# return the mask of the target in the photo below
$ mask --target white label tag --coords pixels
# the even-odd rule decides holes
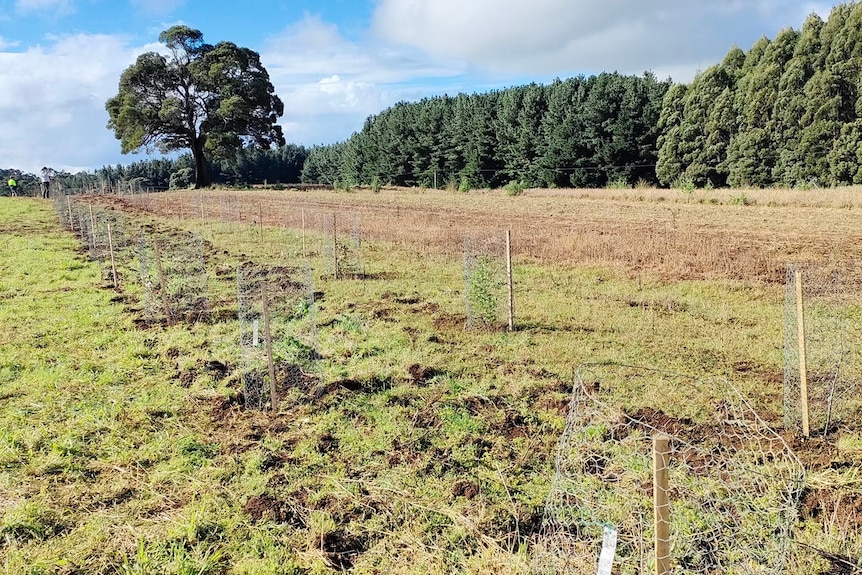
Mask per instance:
[[[617,531],[611,527],[605,526],[603,529],[603,542],[599,560],[597,575],[611,575],[613,563],[617,545]]]
[[[253,338],[252,347],[258,347],[259,343],[259,320],[253,320]]]

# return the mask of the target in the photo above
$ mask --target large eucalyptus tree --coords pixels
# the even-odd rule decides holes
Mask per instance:
[[[160,34],[159,39],[167,48],[166,54],[151,52],[140,55],[134,64],[122,73],[117,94],[106,102],[109,119],[108,126],[122,143],[122,153],[156,149],[162,152],[190,149],[195,162],[196,188],[211,184],[206,162],[208,158],[222,159],[230,157],[249,142],[266,148],[273,144],[284,145],[284,138],[277,120],[283,113],[283,104],[276,94],[258,53],[229,42],[220,42],[215,45],[206,44],[200,31],[184,26],[174,26]]]

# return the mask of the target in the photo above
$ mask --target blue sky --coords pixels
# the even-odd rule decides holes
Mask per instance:
[[[287,141],[307,145],[342,141],[361,128],[364,119],[401,100],[414,100],[443,93],[480,92],[530,82],[547,83],[555,78],[609,71],[639,74],[650,69],[660,77],[688,83],[698,71],[719,61],[733,44],[747,50],[761,36],[773,37],[784,27],[800,28],[806,16],[815,11],[825,19],[836,2],[803,0],[0,0],[0,167],[36,172],[42,165],[74,171],[145,159],[146,154],[121,155],[119,143],[106,128],[105,101],[116,93],[119,75],[143,52],[157,49],[159,32],[179,23],[201,30],[209,43],[227,40],[258,51],[286,108],[281,122]]]

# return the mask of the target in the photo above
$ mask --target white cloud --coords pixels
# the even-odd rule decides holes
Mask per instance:
[[[737,44],[746,49],[761,35],[773,37],[780,28],[801,26],[804,11],[821,11],[827,5],[796,0],[652,0],[648,2],[631,0],[605,0],[600,3],[589,0],[474,0],[380,0],[375,12],[373,28],[380,37],[398,44],[419,49],[435,57],[462,58],[474,66],[503,74],[555,74],[588,73],[616,70],[625,73],[640,73],[646,70],[674,70],[687,77],[704,62],[717,63],[732,45]],[[785,21],[789,14],[794,14],[795,21]]]
[[[637,74],[651,68],[661,80],[669,75],[678,81],[691,81],[696,72],[720,61],[732,44],[747,49],[762,35],[773,37],[782,27],[799,27],[811,11],[827,18],[833,4],[817,0],[605,0],[601,3],[582,0],[377,0],[369,34],[348,39],[337,26],[308,13],[278,34],[255,45],[286,108],[281,122],[288,142],[310,144],[340,141],[361,128],[365,118],[401,100],[411,100],[443,92],[485,91],[507,85],[557,76],[615,70]],[[34,171],[47,164],[59,169],[133,161],[140,158],[120,155],[120,144],[106,127],[105,101],[116,92],[119,75],[143,51],[164,49],[159,43],[135,47],[119,36],[85,34],[41,39],[42,44],[23,49],[0,36],[0,157],[0,165]],[[75,8],[71,0],[16,0],[14,7],[40,15]],[[167,21],[179,15],[169,14],[186,0],[130,0],[137,8],[166,16],[155,20]],[[478,84],[474,72],[484,74]],[[171,26],[165,23],[155,34]]]
[[[34,172],[43,165],[51,165],[58,169],[74,166],[89,165],[97,168],[106,162],[101,159],[119,157],[119,143],[105,127],[108,119],[104,106],[106,100],[116,92],[120,74],[139,54],[149,48],[130,48],[121,37],[105,35],[82,35],[48,39],[50,45],[33,47],[23,52],[0,52],[0,83],[4,88],[0,93],[0,123],[5,127],[0,133],[0,149],[4,165]]]
[[[419,78],[432,83],[434,79],[458,76],[464,72],[463,66],[444,60],[434,61],[414,50],[394,50],[387,46],[354,42],[343,37],[336,26],[310,14],[268,41],[261,51],[261,58],[280,97],[285,102],[285,113],[281,122],[287,141],[310,144],[346,139],[352,132],[360,129],[365,118],[399,101],[428,94],[409,84]]]
[[[344,140],[354,131],[359,130],[365,117],[378,112],[400,99],[384,87],[371,83],[353,80],[345,80],[336,74],[316,82],[282,87],[275,83],[276,90],[285,104],[285,112],[281,122],[287,141],[296,143],[313,144]]]
[[[300,82],[317,81],[325,77],[336,74],[349,79],[357,78],[364,81],[386,83],[403,81],[418,77],[443,77],[457,75],[464,71],[463,65],[440,59],[433,60],[415,50],[394,50],[390,47],[368,42],[362,44],[345,39],[335,25],[325,22],[316,16],[306,14],[303,19],[285,29],[282,33],[268,40],[261,49],[261,56],[271,75],[282,74]]]

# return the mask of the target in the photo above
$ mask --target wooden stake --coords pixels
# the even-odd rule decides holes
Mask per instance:
[[[262,204],[259,204],[258,207],[258,216],[259,227],[260,237],[261,243],[263,240],[263,230],[262,209]]]
[[[339,275],[338,253],[337,234],[337,224],[336,215],[334,212],[332,215],[333,237],[333,247],[334,269],[334,278],[337,279]]]
[[[507,271],[508,293],[508,331],[514,331],[514,302],[513,279],[513,272],[511,252],[511,234],[510,230],[506,230],[506,259]]]
[[[94,253],[98,245],[97,244],[96,227],[94,215],[93,211],[92,202],[89,202],[88,204],[90,220],[90,224],[91,240]]]
[[[203,193],[201,192],[199,193],[200,209],[200,216],[201,220],[205,220],[204,207],[204,202]]]
[[[301,207],[301,218],[302,240],[302,254],[304,257],[306,248],[305,241],[305,224],[306,226],[304,207]]]
[[[804,310],[802,275],[801,270],[796,270],[795,274],[798,334],[799,358],[800,382],[802,421],[802,429],[804,437],[810,437],[810,420],[809,393],[807,375],[807,365],[805,331]]]
[[[69,220],[69,225],[71,230],[74,231],[75,229],[72,211],[71,207],[71,203],[70,196],[66,196],[67,201],[67,205]]]
[[[109,248],[113,285],[115,289],[118,289],[117,273],[116,272],[114,250],[113,245],[111,223],[110,225],[110,221],[107,225]]]
[[[272,349],[272,345],[269,308],[266,286],[266,279],[262,283],[263,316],[264,320],[264,334],[270,382],[269,391],[270,391],[271,409],[273,413],[277,412],[276,386],[275,371]]]
[[[670,549],[668,479],[669,453],[669,436],[659,434],[653,438],[654,509],[655,555],[656,555],[655,570],[655,575],[665,575],[670,573]]]
[[[172,315],[169,303],[169,297],[165,275],[163,269],[161,258],[161,253],[158,242],[154,240],[153,242],[156,261],[157,271],[159,275],[160,285],[164,309],[168,324],[172,324]]]
[[[77,211],[78,221],[78,226],[79,236],[82,241],[86,239],[83,234],[85,233],[85,224],[83,220],[83,215],[82,211],[79,205]],[[89,244],[89,239],[87,239],[87,240]]]

